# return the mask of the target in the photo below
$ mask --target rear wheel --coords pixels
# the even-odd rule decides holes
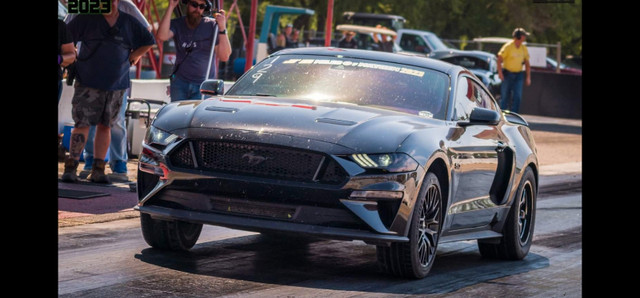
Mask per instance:
[[[516,198],[509,212],[503,231],[503,235],[499,243],[487,243],[480,240],[478,242],[479,251],[483,257],[490,258],[512,260],[518,260],[522,259],[528,254],[532,241],[535,223],[535,218],[537,189],[534,175],[532,169],[528,167],[525,171],[516,194]]]
[[[377,246],[377,256],[380,268],[384,271],[399,276],[414,278],[422,278],[426,276],[432,268],[435,258],[441,229],[442,215],[442,194],[439,181],[435,174],[431,173],[427,173],[416,203],[409,232],[409,242],[397,243],[392,243],[390,247],[384,246]]]

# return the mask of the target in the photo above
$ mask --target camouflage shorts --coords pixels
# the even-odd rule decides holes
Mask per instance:
[[[126,89],[112,91],[108,91],[87,87],[80,84],[76,80],[74,87],[74,94],[72,100],[72,117],[75,123],[75,127],[87,127],[100,124],[110,127],[116,120],[121,107]]]

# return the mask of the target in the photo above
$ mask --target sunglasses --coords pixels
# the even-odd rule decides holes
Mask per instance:
[[[203,10],[207,7],[206,6],[205,4],[198,4],[198,3],[194,1],[190,1],[189,4],[194,8],[198,8]]]

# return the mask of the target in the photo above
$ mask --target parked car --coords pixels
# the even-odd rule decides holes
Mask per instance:
[[[374,40],[373,35],[377,34],[379,39],[386,38],[390,36],[395,36],[398,34],[394,31],[389,29],[372,27],[370,26],[356,25],[346,24],[336,25],[336,31],[351,31],[356,33],[356,36],[353,38],[357,41],[358,49],[370,50],[379,51],[384,51]],[[396,43],[389,40],[390,49],[394,53],[402,52],[403,50]]]
[[[428,57],[444,61],[467,68],[469,70],[481,80],[495,98],[499,101],[500,93],[501,80],[498,75],[497,70],[497,57],[492,53],[481,51],[468,51],[450,49],[431,52]]]
[[[404,17],[395,15],[387,14],[356,12],[348,11],[343,13],[343,20],[345,24],[360,25],[372,27],[377,27],[375,26],[380,25],[395,31],[403,29],[406,20]]]
[[[501,110],[482,82],[463,67],[428,58],[365,50],[330,48],[297,48],[278,51],[251,68],[224,94],[222,80],[207,80],[200,89],[212,96],[204,100],[181,101],[164,105],[158,112],[147,133],[138,166],[137,186],[139,202],[134,208],[139,211],[143,237],[151,247],[166,250],[188,250],[196,243],[204,223],[274,235],[282,233],[295,237],[313,236],[324,239],[357,240],[376,246],[377,258],[383,271],[413,279],[426,276],[434,264],[438,245],[445,242],[477,239],[482,257],[516,260],[525,258],[530,248],[534,231],[539,168],[534,139],[525,120],[517,114]]]
[[[396,43],[405,51],[414,53],[427,54],[436,51],[455,49],[455,47],[449,43],[442,40],[435,34],[428,31],[409,29],[402,29],[397,31]]]
[[[558,64],[556,60],[552,58],[548,57],[546,57],[546,67],[539,67],[531,66],[531,71],[550,72],[556,72],[556,68]],[[576,68],[570,67],[563,63],[560,63],[560,73],[567,74],[582,75],[582,70],[578,68]]]

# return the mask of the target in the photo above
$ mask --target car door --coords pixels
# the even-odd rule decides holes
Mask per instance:
[[[492,186],[496,177],[498,165],[498,152],[504,148],[504,136],[498,126],[486,124],[473,124],[471,125],[455,125],[450,135],[449,152],[452,162],[452,200],[448,213],[452,216],[451,229],[457,229],[479,227],[489,224],[495,215],[499,208],[491,198]],[[454,98],[454,122],[467,122],[474,108],[483,108],[496,110],[495,104],[476,79],[467,74],[463,74],[458,78]]]

